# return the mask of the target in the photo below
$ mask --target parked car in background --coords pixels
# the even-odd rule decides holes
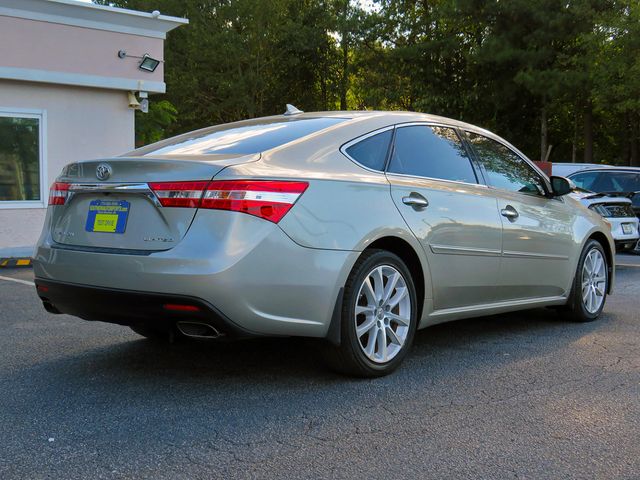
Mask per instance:
[[[622,250],[635,248],[640,238],[639,225],[640,221],[636,215],[633,209],[631,200],[625,197],[609,196],[602,193],[596,193],[577,187],[570,195],[577,199],[588,208],[601,215],[611,226],[611,233],[618,249]]]
[[[603,167],[580,170],[567,176],[579,187],[591,191],[599,193],[605,193],[609,196],[626,197],[632,201],[633,208],[636,216],[640,216],[640,168],[636,167]]]
[[[566,318],[589,322],[599,317],[614,281],[614,240],[604,219],[569,196],[571,185],[564,177],[546,177],[517,148],[486,130],[447,118],[408,112],[302,112],[290,107],[287,114],[220,125],[177,136],[114,158],[73,163],[66,166],[52,186],[44,229],[35,251],[34,268],[37,292],[47,311],[131,326],[137,333],[152,338],[172,332],[190,337],[299,336],[322,338],[325,355],[336,369],[359,376],[381,376],[394,370],[406,356],[417,329],[452,320],[537,307],[556,306]]]

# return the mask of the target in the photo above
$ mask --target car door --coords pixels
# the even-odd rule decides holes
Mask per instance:
[[[497,280],[501,250],[502,224],[498,213],[496,200],[486,186],[479,183],[472,159],[455,128],[441,125],[412,124],[399,126],[395,129],[394,142],[386,174],[391,186],[391,194],[394,202],[407,224],[421,243],[426,254],[432,279],[434,310],[442,310],[492,302],[495,298],[495,287]]]
[[[518,153],[497,139],[473,132],[465,132],[479,162],[488,184],[496,196],[503,226],[502,258],[499,273],[497,294],[500,300],[510,301],[534,298],[564,296],[574,273],[570,267],[569,259],[575,246],[573,240],[573,226],[577,219],[576,212],[560,197],[551,197],[546,193],[550,190],[543,177]]]

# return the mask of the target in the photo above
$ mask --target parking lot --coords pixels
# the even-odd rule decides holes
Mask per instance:
[[[377,380],[355,380],[330,373],[316,360],[312,341],[273,339],[235,343],[207,343],[153,344],[125,328],[46,314],[34,292],[31,269],[1,269],[0,276],[24,281],[0,280],[0,478],[363,478],[637,478],[640,471],[640,301],[640,256],[619,255],[617,285],[600,321],[586,324],[567,323],[551,309],[461,321],[419,331],[411,355],[396,374]]]

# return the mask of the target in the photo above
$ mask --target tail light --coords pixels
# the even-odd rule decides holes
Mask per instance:
[[[69,189],[70,185],[69,183],[55,182],[51,185],[48,204],[51,205],[64,205],[68,196]]]
[[[308,186],[308,182],[253,180],[230,180],[228,181],[194,182],[174,182],[150,183],[149,185],[164,207],[184,207],[235,211],[250,214],[276,223],[280,221],[291,208]]]
[[[235,211],[247,213],[273,222],[278,223],[291,208],[308,186],[308,182],[270,181],[212,181],[208,186],[203,198],[201,207],[207,209],[215,209]]]
[[[209,182],[204,181],[176,182],[149,183],[149,186],[154,192],[163,207],[178,207],[195,208],[199,207],[203,193]]]

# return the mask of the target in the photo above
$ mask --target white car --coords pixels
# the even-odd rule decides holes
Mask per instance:
[[[640,237],[640,232],[639,219],[635,214],[633,209],[632,202],[629,198],[609,196],[601,193],[597,193],[579,188],[576,188],[570,195],[578,200],[590,209],[601,215],[611,226],[611,233],[615,241],[617,247],[621,249],[631,249],[637,244]]]

